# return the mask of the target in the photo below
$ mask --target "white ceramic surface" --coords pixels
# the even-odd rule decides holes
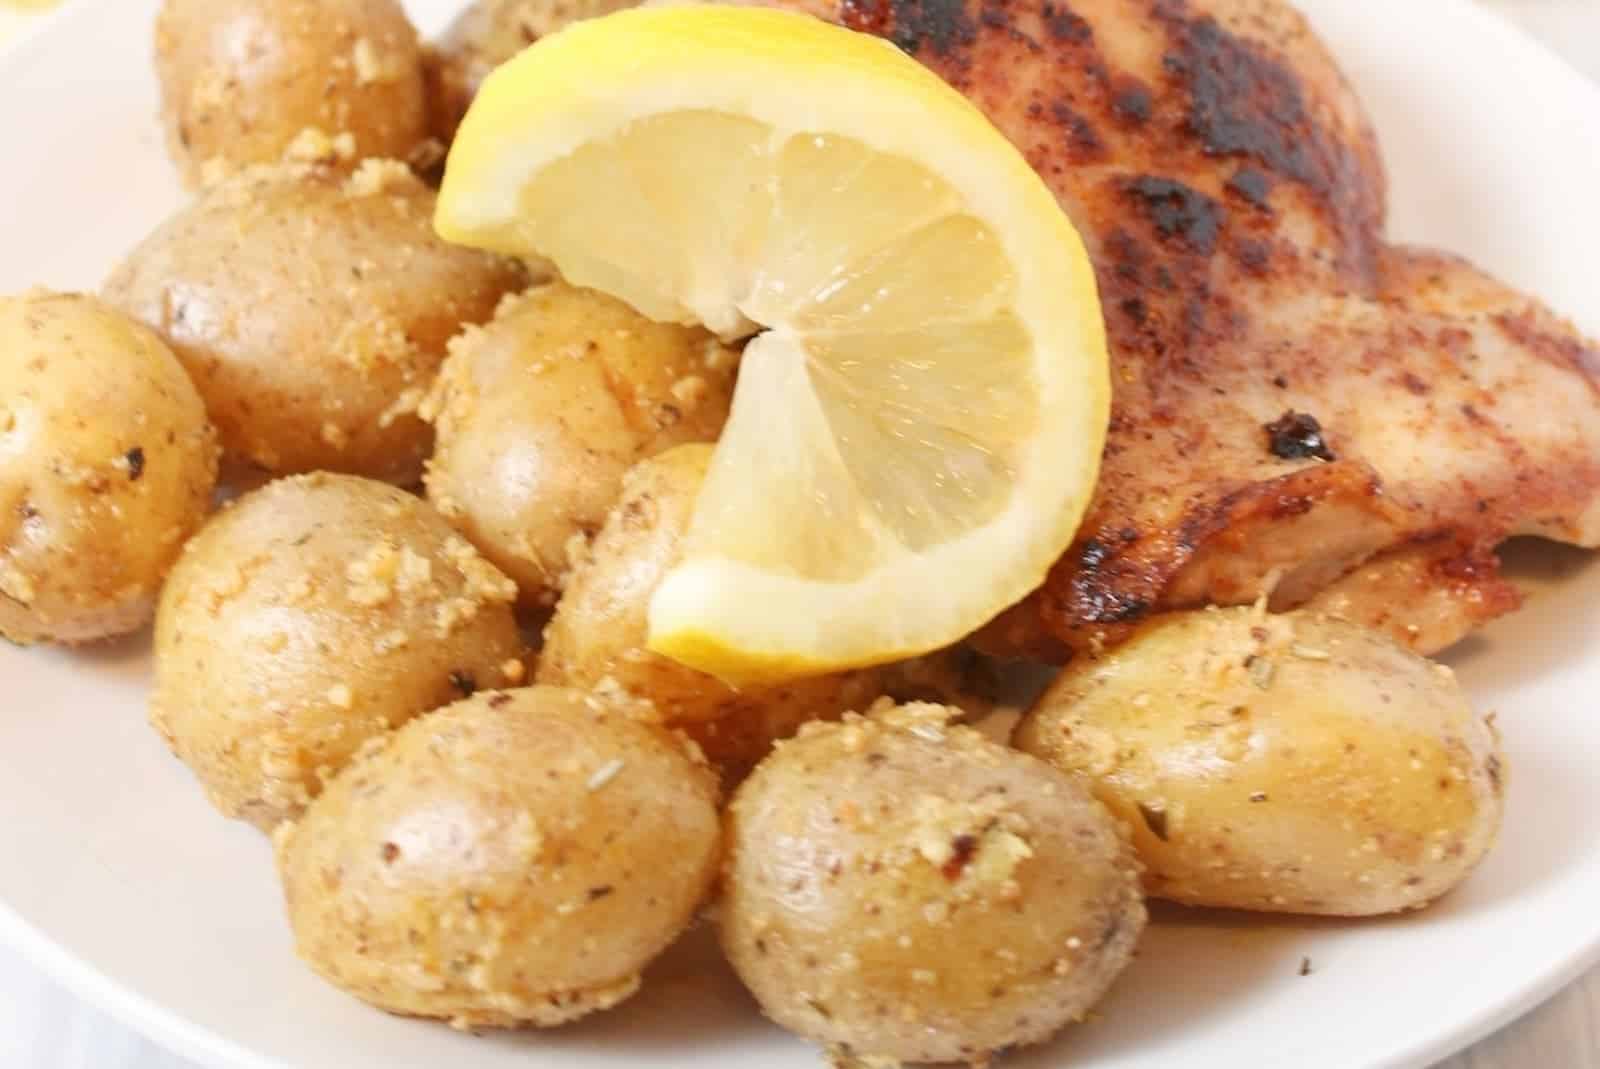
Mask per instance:
[[[135,641],[78,655],[0,647],[0,934],[78,992],[202,1063],[281,1069],[401,1069],[428,1066],[612,1069],[648,1065],[813,1067],[816,1055],[763,1023],[698,932],[659,966],[641,998],[619,1011],[555,1034],[476,1039],[374,1013],[324,987],[292,960],[265,845],[252,830],[218,820],[143,720],[147,646]],[[1092,1023],[1007,1065],[1148,1069],[1295,1066],[1303,1069],[1420,1066],[1493,1029],[1571,979],[1600,952],[1600,569],[1583,554],[1538,548],[1516,555],[1541,590],[1527,609],[1452,655],[1474,695],[1500,713],[1513,775],[1503,844],[1469,885],[1433,911],[1365,926],[1160,911],[1139,960]],[[1600,92],[1488,16],[1455,0],[1305,0],[1377,118],[1393,180],[1394,236],[1459,250],[1544,298],[1600,334],[1600,295],[1590,257],[1600,232]],[[95,286],[115,258],[181,199],[161,149],[148,61],[152,0],[78,1],[59,22],[0,63],[0,136],[8,165],[0,169],[0,289]],[[418,0],[410,5],[424,27],[437,26],[451,0]]]

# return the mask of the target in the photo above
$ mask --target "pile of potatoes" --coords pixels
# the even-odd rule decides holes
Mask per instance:
[[[1197,906],[1357,917],[1423,907],[1460,883],[1494,843],[1505,778],[1493,725],[1470,710],[1451,673],[1333,617],[1209,609],[1154,620],[1120,646],[1069,664],[1002,745],[969,726],[984,704],[964,693],[953,656],[739,690],[646,648],[649,597],[674,564],[737,382],[740,350],[699,329],[650,322],[619,301],[548,278],[547,270],[448,245],[433,234],[430,173],[486,71],[537,37],[626,1],[479,0],[437,46],[422,45],[395,0],[167,0],[157,29],[157,61],[173,158],[196,197],[134,249],[95,296],[32,292],[0,303],[0,634],[16,642],[89,643],[155,624],[151,720],[220,811],[272,834],[298,951],[322,976],[377,1007],[472,1028],[557,1025],[625,1001],[650,963],[716,898],[726,956],[771,1018],[839,1054],[879,1062],[969,1060],[1044,1039],[1087,1012],[1132,958],[1145,922],[1145,894]]]

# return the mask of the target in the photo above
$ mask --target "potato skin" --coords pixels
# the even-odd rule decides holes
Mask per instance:
[[[277,836],[279,867],[299,953],[318,973],[351,993],[390,1012],[447,1019],[460,1028],[552,1026],[619,1003],[638,988],[640,971],[685,928],[715,879],[720,837],[714,778],[670,736],[573,691],[541,687],[483,694],[412,722],[350,766],[297,823]]]
[[[459,14],[437,43],[427,48],[424,62],[434,135],[447,144],[452,138],[487,75],[535,41],[571,23],[636,6],[640,0],[476,0]]]
[[[510,606],[515,594],[513,584],[484,560],[420,499],[387,485],[353,477],[316,474],[279,480],[242,498],[216,516],[189,544],[162,594],[157,618],[151,720],[178,756],[193,770],[218,810],[267,830],[297,815],[363,744],[408,720],[474,691],[523,680],[522,643]]]
[[[20,297],[0,297],[0,635],[17,642],[84,642],[134,631],[149,619],[159,587],[185,541],[208,514],[219,465],[216,437],[199,396],[178,360],[157,336],[93,297],[37,291]]]
[[[621,491],[623,475],[633,463],[680,443],[714,441],[727,420],[739,355],[701,329],[654,323],[608,296],[555,281],[504,301],[492,322],[457,337],[423,414],[437,425],[437,447],[426,477],[429,498],[481,551],[517,581],[527,605],[549,607],[557,597],[572,545],[596,532]]]
[[[1091,778],[1096,796],[1131,827],[1151,895],[1193,905],[1359,917],[1422,907],[1460,883],[1493,845],[1502,816],[1504,763],[1492,725],[1472,712],[1452,674],[1377,635],[1336,619],[1302,613],[1274,616],[1240,608],[1173,615],[1148,624],[1126,643],[1097,658],[1072,663],[1018,726],[1014,744],[1062,768]]]
[[[886,675],[882,670],[864,670],[800,680],[780,686],[737,689],[647,649],[649,601],[661,579],[678,562],[696,497],[713,450],[707,445],[684,445],[639,464],[625,476],[623,493],[589,551],[578,563],[547,629],[537,677],[540,682],[596,690],[618,690],[654,703],[664,723],[685,731],[730,780],[740,778],[765,755],[775,740],[792,735],[804,723],[866,708],[884,691]]]
[[[162,91],[162,113],[171,154],[190,189],[256,164],[274,163],[319,141],[328,142],[349,134],[344,153],[325,150],[328,159],[378,157],[408,158],[426,138],[428,117],[421,45],[398,0],[165,0],[156,25],[156,68]]]
[[[320,167],[260,168],[206,192],[147,238],[113,274],[103,289],[107,300],[158,331],[188,368],[221,434],[224,448],[234,466],[278,475],[325,469],[414,484],[431,447],[431,431],[413,412],[444,360],[447,342],[464,324],[488,320],[501,296],[523,285],[523,271],[509,261],[445,244],[430,229],[435,195],[400,164],[370,160],[351,178]]]
[[[1133,855],[1108,814],[1076,780],[947,721],[959,711],[912,704],[833,724],[813,724],[777,749],[740,788],[728,812],[721,937],[728,958],[771,1018],[805,1037],[858,1055],[909,1062],[982,1061],[1004,1047],[1040,1042],[1089,1010],[1129,961],[1146,919]]]

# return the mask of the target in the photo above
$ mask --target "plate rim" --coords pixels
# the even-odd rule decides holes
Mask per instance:
[[[18,952],[23,959],[70,994],[166,1050],[210,1069],[294,1069],[279,1059],[253,1051],[105,974],[102,970],[49,937],[0,899],[0,941]]]
[[[23,960],[73,996],[172,1053],[210,1069],[294,1069],[289,1063],[241,1044],[117,980],[46,934],[0,897],[0,943],[14,949]],[[1508,1027],[1572,985],[1600,963],[1600,927],[1564,962],[1492,1011],[1421,1041],[1403,1042],[1360,1069],[1425,1069]],[[1463,20],[1476,20],[1485,31],[1520,42],[1515,46],[1556,70],[1571,94],[1592,100],[1593,114],[1600,118],[1600,86],[1557,52],[1500,11],[1473,0],[1433,0]],[[8,70],[46,55],[104,0],[65,0],[0,50],[0,81]],[[1299,0],[1284,0],[1299,9]]]

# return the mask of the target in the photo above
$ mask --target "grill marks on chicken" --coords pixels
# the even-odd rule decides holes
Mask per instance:
[[[1492,547],[1516,532],[1590,545],[1600,541],[1600,351],[1543,307],[1448,256],[1384,244],[1385,183],[1374,136],[1353,92],[1299,14],[1275,0],[841,0],[804,8],[893,41],[970,96],[1030,159],[1083,233],[1096,263],[1112,346],[1116,398],[1102,482],[1082,534],[1030,605],[1016,612],[1073,647],[1111,640],[1149,613],[1203,604],[1248,602],[1268,591],[1279,609],[1314,600],[1432,651],[1517,604],[1517,594],[1499,578]],[[1317,427],[1316,448],[1278,450],[1266,429],[1297,416]]]

